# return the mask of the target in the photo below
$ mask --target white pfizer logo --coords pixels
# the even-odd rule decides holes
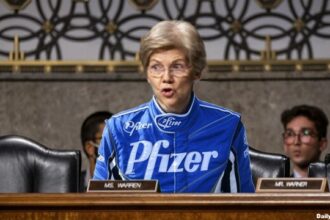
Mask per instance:
[[[156,142],[152,142],[145,140],[130,143],[131,149],[129,156],[128,163],[125,173],[127,175],[132,175],[138,166],[141,168],[141,164],[145,164],[145,172],[144,179],[148,180],[152,179],[154,172],[159,173],[183,173],[206,172],[210,169],[213,169],[212,165],[213,161],[218,160],[219,152],[215,150],[211,151],[196,151],[184,152],[168,153],[162,152],[166,149],[170,148],[171,144],[168,140],[162,139],[164,140],[157,140]]]
[[[127,121],[126,123],[125,121],[124,127],[125,128],[123,128],[125,132],[129,134],[131,136],[134,132],[135,131],[142,129],[147,129],[151,127],[153,125],[150,123],[145,123],[139,122]]]
[[[131,134],[132,131],[135,124],[133,121],[127,121],[126,123],[125,121],[124,127],[124,131],[130,134]]]
[[[170,116],[168,117],[161,117],[157,119],[157,122],[158,126],[165,130],[167,129],[171,129],[171,128],[180,126],[182,122],[175,119],[177,118]]]

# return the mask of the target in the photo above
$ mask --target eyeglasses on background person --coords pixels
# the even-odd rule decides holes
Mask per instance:
[[[293,130],[289,129],[285,131],[284,130],[283,136],[284,142],[287,144],[291,144],[295,142],[296,137],[298,137],[301,142],[304,143],[310,143],[313,139],[314,138],[318,137],[317,133],[311,129],[309,128],[303,128],[297,133],[296,134]]]

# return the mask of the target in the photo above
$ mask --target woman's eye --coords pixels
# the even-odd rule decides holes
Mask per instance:
[[[151,69],[156,70],[160,70],[161,68],[162,67],[158,64],[154,64],[156,65],[152,65],[151,68]]]
[[[182,64],[174,64],[173,67],[175,69],[183,69],[184,67],[184,65]]]

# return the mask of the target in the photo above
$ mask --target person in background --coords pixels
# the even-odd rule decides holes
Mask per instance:
[[[299,105],[284,111],[281,116],[281,120],[284,128],[283,137],[283,144],[285,153],[290,159],[293,166],[293,177],[299,178],[304,177],[308,177],[308,167],[310,163],[318,161],[322,152],[324,151],[327,146],[327,133],[328,119],[324,112],[318,107],[307,105]]]
[[[142,38],[139,56],[142,62],[147,80],[152,90],[154,95],[150,101],[135,108],[114,115],[106,124],[100,146],[94,175],[94,179],[99,180],[113,179],[124,180],[142,179],[147,180],[158,180],[161,192],[179,193],[184,192],[211,192],[215,193],[228,192],[255,192],[251,174],[247,140],[246,133],[239,114],[230,110],[198,99],[193,90],[195,82],[199,80],[206,69],[206,54],[203,41],[195,28],[190,23],[182,21],[162,21],[156,25]]]
[[[103,130],[105,126],[105,120],[109,119],[113,115],[107,111],[98,111],[88,116],[84,121],[81,128],[81,139],[83,150],[85,154],[88,159],[88,165],[87,170],[83,173],[82,178],[83,184],[83,188],[86,189],[89,180],[93,176],[97,154],[99,144],[102,137]]]

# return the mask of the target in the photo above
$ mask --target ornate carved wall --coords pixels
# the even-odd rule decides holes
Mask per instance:
[[[235,60],[258,59],[262,58],[295,59],[328,58],[330,46],[325,45],[327,41],[329,45],[330,29],[330,6],[328,0],[307,0],[303,1],[289,0],[175,0],[129,0],[125,1],[117,0],[27,0],[0,0],[0,43],[8,46],[0,48],[0,56],[5,59],[9,56],[15,35],[19,37],[21,44],[21,49],[27,59],[45,59],[49,60],[78,59],[101,60],[105,59],[120,60],[133,60],[139,45],[140,37],[158,21],[172,19],[185,20],[194,24],[197,28],[205,41],[210,59],[225,60],[230,59]]]

